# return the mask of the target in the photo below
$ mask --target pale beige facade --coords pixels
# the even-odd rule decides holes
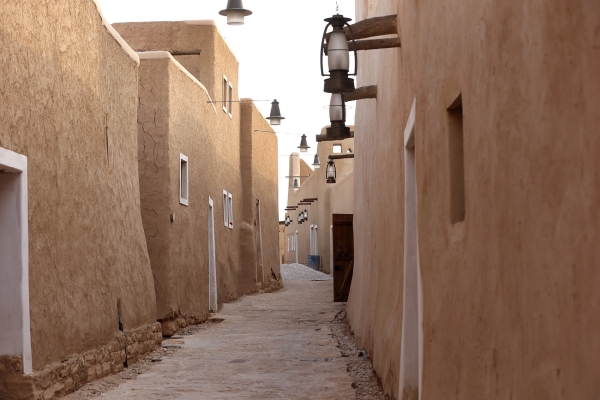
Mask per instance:
[[[357,20],[396,14],[401,48],[360,51],[357,86],[378,85],[377,100],[359,100],[356,109],[355,134],[354,198],[355,268],[346,314],[360,345],[366,349],[389,397],[400,399],[596,399],[600,390],[597,371],[600,367],[600,308],[600,249],[600,172],[599,155],[600,97],[600,4],[595,1],[462,1],[442,4],[436,1],[356,0]]]
[[[290,155],[287,206],[298,206],[298,209],[286,211],[291,219],[291,224],[286,227],[285,262],[307,264],[308,256],[320,256],[320,270],[326,273],[332,273],[331,256],[331,234],[332,214],[353,214],[354,210],[353,171],[354,159],[335,160],[337,174],[336,183],[330,184],[326,182],[326,164],[336,148],[336,154],[354,154],[354,139],[350,138],[342,141],[317,143],[317,151],[321,164],[320,168],[313,168],[300,158],[297,152]],[[309,219],[301,224],[298,223],[298,212],[308,211]],[[297,205],[306,199],[316,199],[309,205]],[[299,189],[293,190],[294,179],[298,179],[300,185]],[[326,132],[324,127],[321,133]]]

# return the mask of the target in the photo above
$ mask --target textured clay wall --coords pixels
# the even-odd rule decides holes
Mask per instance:
[[[279,255],[278,189],[278,168],[277,164],[278,154],[277,138],[269,124],[264,118],[250,99],[243,99],[241,106],[242,119],[240,156],[244,190],[243,213],[244,225],[242,229],[242,267],[244,271],[242,286],[247,287],[246,292],[250,290],[254,278],[256,282],[262,283],[261,288],[268,290],[278,288],[280,284]],[[256,203],[258,199],[260,203],[260,221],[259,221]]]
[[[217,269],[217,289],[219,304],[238,297],[237,280],[240,268],[238,243],[242,195],[239,157],[236,150],[240,148],[239,137],[240,113],[238,103],[234,103],[233,117],[214,107],[205,88],[166,52],[141,52],[139,132],[140,176],[144,225],[156,284],[158,318],[163,324],[163,333],[170,334],[179,327],[204,319],[208,316],[208,197],[214,200],[214,211]],[[189,189],[189,205],[180,204],[179,158],[181,153],[188,157]],[[233,229],[224,226],[223,189],[232,194],[234,218]]]
[[[299,175],[311,175],[305,179],[296,193],[291,186],[288,190],[288,205],[295,206],[302,200],[308,198],[319,198],[309,206],[300,206],[297,210],[287,211],[293,223],[286,228],[286,262],[296,262],[296,251],[287,251],[287,238],[291,238],[298,230],[298,262],[306,265],[310,249],[310,225],[317,225],[318,253],[321,257],[321,267],[325,273],[330,273],[330,227],[333,213],[352,213],[353,206],[352,171],[355,163],[353,159],[336,160],[336,184],[327,184],[325,173],[329,155],[333,154],[333,145],[342,145],[342,153],[354,150],[354,139],[350,138],[342,141],[319,142],[316,149],[321,162],[321,168],[312,169],[302,160],[293,153],[290,157],[290,176],[294,175],[294,170],[304,171]],[[298,213],[305,209],[309,212],[309,220],[298,225]],[[321,133],[325,133],[324,128]]]
[[[238,62],[212,20],[201,20],[197,21],[165,22],[119,23],[112,25],[135,51],[169,51],[178,62],[204,85],[212,99],[218,102],[224,100],[222,93],[222,80],[224,75],[233,82],[234,92],[237,92]],[[217,108],[221,108],[222,103],[217,103]]]
[[[398,396],[403,281],[404,177],[403,131],[413,102],[416,97],[415,141],[418,203],[419,252],[423,294],[423,399],[595,399],[600,390],[596,372],[600,367],[599,313],[600,255],[600,213],[599,114],[593,111],[600,105],[600,29],[600,5],[592,0],[567,3],[556,1],[463,1],[450,7],[431,0],[415,2],[379,1],[356,1],[358,19],[397,13],[402,48],[361,52],[359,86],[378,84],[377,102],[358,102],[356,118],[355,201],[355,269],[347,314],[360,344],[370,352],[387,393]],[[462,94],[465,201],[465,221],[451,223],[450,166],[457,156],[450,151],[448,106]]]
[[[123,48],[103,21],[95,3],[88,0],[69,0],[58,2],[23,1],[1,3],[0,45],[4,54],[0,59],[0,147],[28,156],[29,176],[29,267],[32,347],[34,372],[41,371],[49,365],[108,344],[119,336],[119,318],[127,332],[147,326],[150,332],[156,319],[155,299],[151,272],[139,209],[140,204],[136,150],[137,89],[138,71],[137,58],[131,49]],[[77,365],[65,372],[61,378],[81,372],[73,384],[80,385],[88,380],[86,367]]]

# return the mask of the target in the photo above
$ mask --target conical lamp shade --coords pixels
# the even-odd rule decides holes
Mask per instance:
[[[252,14],[251,10],[244,9],[242,0],[228,0],[227,7],[226,9],[219,12],[220,15],[227,16],[228,21],[226,22],[230,25],[244,25],[244,17]]]
[[[281,120],[286,118],[281,116],[281,114],[279,106],[279,102],[275,99],[272,103],[272,106],[270,116],[266,118],[266,119],[270,120],[270,124],[273,125],[280,125]]]

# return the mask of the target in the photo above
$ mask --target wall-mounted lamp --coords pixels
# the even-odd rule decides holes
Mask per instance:
[[[307,220],[308,220],[308,212],[306,208],[304,211],[304,219]]]
[[[242,0],[228,0],[226,9],[219,12],[220,15],[227,16],[227,25],[243,25],[245,16],[248,16],[252,14],[251,10],[244,9]]]
[[[327,178],[326,182],[329,183],[336,183],[336,169],[334,161],[330,159],[327,164],[326,171],[326,178]]]
[[[313,166],[316,170],[316,168],[320,168],[321,165],[319,156],[317,155],[319,154],[315,154],[314,159]]]
[[[302,217],[302,213],[299,213],[298,216],[298,224],[302,224],[303,220]]]
[[[352,20],[339,14],[337,14],[324,20],[328,23],[325,28],[321,43],[321,72],[322,76],[328,76],[324,83],[324,91],[328,93],[347,93],[355,90],[353,78],[349,78],[349,48],[347,39],[344,30],[344,26],[348,26],[351,34],[355,59],[355,69],[352,76],[356,76],[357,72],[357,55],[354,34],[348,22]],[[326,52],[328,59],[329,74],[324,74],[323,57]],[[327,44],[327,31],[330,26],[334,27]]]
[[[301,142],[300,146],[298,146],[301,152],[307,152],[307,151],[310,147],[307,143],[307,138],[305,134],[303,134],[301,138]]]
[[[292,186],[295,192],[296,191],[297,191],[300,187],[298,179],[294,179],[293,182],[293,186]]]
[[[286,118],[281,116],[281,114],[279,106],[279,102],[275,99],[272,103],[272,106],[270,116],[265,119],[271,120],[270,121],[270,125],[279,125],[281,124],[281,120]]]

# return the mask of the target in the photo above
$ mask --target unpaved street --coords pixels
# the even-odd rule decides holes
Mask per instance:
[[[226,399],[354,399],[356,395],[348,372],[346,359],[342,358],[336,341],[332,336],[329,323],[344,306],[332,302],[331,282],[291,281],[280,292],[244,297],[239,301],[225,305],[223,309],[217,316],[225,320],[207,330],[177,341],[183,343],[182,349],[153,366],[149,371],[105,394],[100,398],[109,399]]]

